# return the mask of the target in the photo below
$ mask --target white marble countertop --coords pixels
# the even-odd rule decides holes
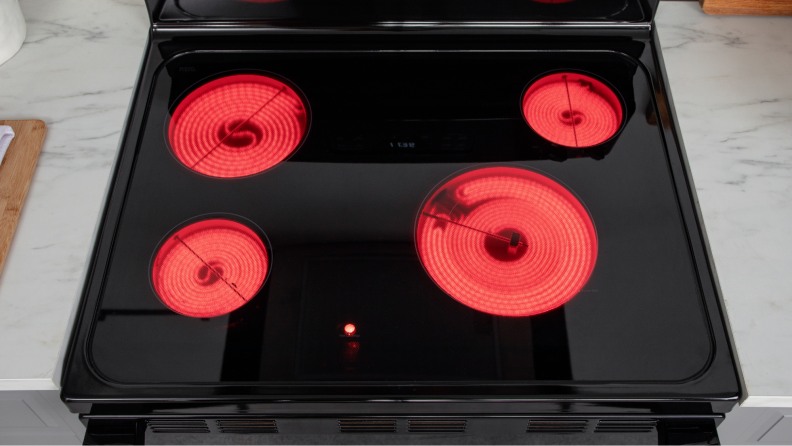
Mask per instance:
[[[710,16],[702,13],[696,2],[662,2],[656,20],[674,102],[696,189],[749,396],[743,406],[792,407],[792,17],[762,17]]]
[[[143,0],[21,0],[20,4],[27,23],[27,37],[19,53],[0,67],[0,119],[41,119],[48,125],[48,132],[0,281],[0,390],[36,390],[57,389],[52,379],[73,306],[78,292],[131,94],[148,34],[149,22]]]
[[[746,405],[792,407],[792,263],[792,86],[792,17],[717,17],[704,15],[696,2],[662,2],[656,21],[676,108],[749,393]],[[80,284],[147,34],[148,21],[142,0],[19,0],[28,23],[28,36],[20,53],[0,67],[0,119],[42,118],[50,128],[0,283],[0,390],[41,390],[57,388],[53,382],[57,360]]]

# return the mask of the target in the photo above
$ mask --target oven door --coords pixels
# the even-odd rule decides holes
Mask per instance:
[[[184,414],[184,416],[131,418],[127,419],[89,417],[84,444],[614,444],[720,444],[715,426],[722,418],[700,417],[656,418],[612,415],[605,418],[579,417],[561,417],[553,415],[513,416],[467,416],[456,414],[445,416],[386,416],[344,415],[309,418],[295,417],[266,417],[249,415],[226,417],[200,417]]]

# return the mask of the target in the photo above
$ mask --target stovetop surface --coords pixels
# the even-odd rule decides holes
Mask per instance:
[[[706,370],[714,351],[699,284],[648,77],[641,65],[627,56],[605,51],[375,51],[193,53],[174,58],[156,75],[98,307],[85,352],[95,372],[111,383],[130,385],[162,384],[396,382],[431,383],[588,382],[592,383],[683,382]],[[576,296],[556,310],[527,317],[494,316],[463,305],[440,289],[423,268],[415,244],[416,220],[427,197],[438,185],[462,171],[494,166],[520,167],[546,176],[570,189],[587,209],[597,230],[598,256],[590,279]],[[289,159],[264,172],[241,178],[213,178],[191,171],[174,156],[167,138],[170,114],[184,95],[214,78],[240,73],[273,75],[296,87],[307,103],[310,124],[304,142]],[[175,313],[158,299],[151,282],[152,258],[165,237],[187,222],[214,217],[240,220],[266,235],[271,255],[271,272],[261,291],[236,311],[219,317],[197,318]],[[557,71],[584,73],[606,82],[620,95],[626,121],[614,138],[589,150],[569,149],[547,142],[527,126],[521,114],[521,98],[527,86],[538,77]],[[351,322],[356,326],[355,338],[340,336],[339,328]]]

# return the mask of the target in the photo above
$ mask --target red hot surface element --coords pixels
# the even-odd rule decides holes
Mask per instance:
[[[202,318],[224,315],[242,306],[255,296],[265,281],[269,266],[269,257],[265,246],[259,236],[249,228],[237,222],[223,219],[211,219],[192,224],[181,229],[169,237],[159,250],[155,258],[152,270],[152,279],[155,290],[161,301],[172,310],[183,315]]]
[[[269,169],[290,156],[301,142],[307,128],[307,115],[303,102],[293,89],[279,81],[265,76],[244,74],[228,76],[206,83],[189,94],[176,107],[169,125],[169,140],[174,153],[180,161],[194,171],[210,176],[228,178],[248,176]]]
[[[615,135],[621,125],[623,113],[620,101],[614,92],[600,81],[585,75],[574,73],[555,73],[542,78],[530,85],[523,98],[523,114],[530,127],[545,139],[557,144],[570,147],[589,147],[603,143]]]
[[[597,256],[597,239],[594,226],[586,209],[569,190],[549,178],[529,170],[509,167],[493,167],[471,171],[457,176],[440,187],[427,201],[418,220],[416,239],[420,258],[427,272],[440,288],[456,300],[479,311],[502,316],[529,316],[549,311],[567,302],[581,290],[591,275]]]

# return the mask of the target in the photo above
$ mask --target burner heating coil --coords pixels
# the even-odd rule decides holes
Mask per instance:
[[[556,73],[544,77],[533,83],[524,94],[522,106],[524,117],[531,128],[544,138],[556,144],[571,147],[588,147],[600,144],[614,136],[621,126],[623,114],[621,103],[615,93],[600,81],[584,75],[575,73]]]
[[[453,298],[474,309],[499,316],[528,316],[542,313],[558,307],[576,295],[589,279],[597,258],[597,241],[595,229],[587,211],[571,192],[553,180],[532,171],[509,167],[491,167],[464,173],[443,184],[426,202],[418,219],[416,239],[420,259],[427,272],[437,285]]]
[[[274,166],[291,155],[303,139],[307,125],[307,114],[303,102],[294,90],[280,81],[265,76],[244,74],[228,76],[209,82],[193,91],[180,102],[173,113],[169,126],[169,140],[174,153],[181,162],[196,172],[215,177],[229,178],[246,176],[261,172]]]
[[[183,315],[194,317],[211,317],[226,314],[240,307],[256,295],[266,279],[269,267],[269,257],[265,246],[261,239],[254,231],[238,222],[222,219],[210,219],[191,224],[179,230],[168,238],[156,254],[152,269],[152,280],[154,288],[161,301],[172,310]]]

